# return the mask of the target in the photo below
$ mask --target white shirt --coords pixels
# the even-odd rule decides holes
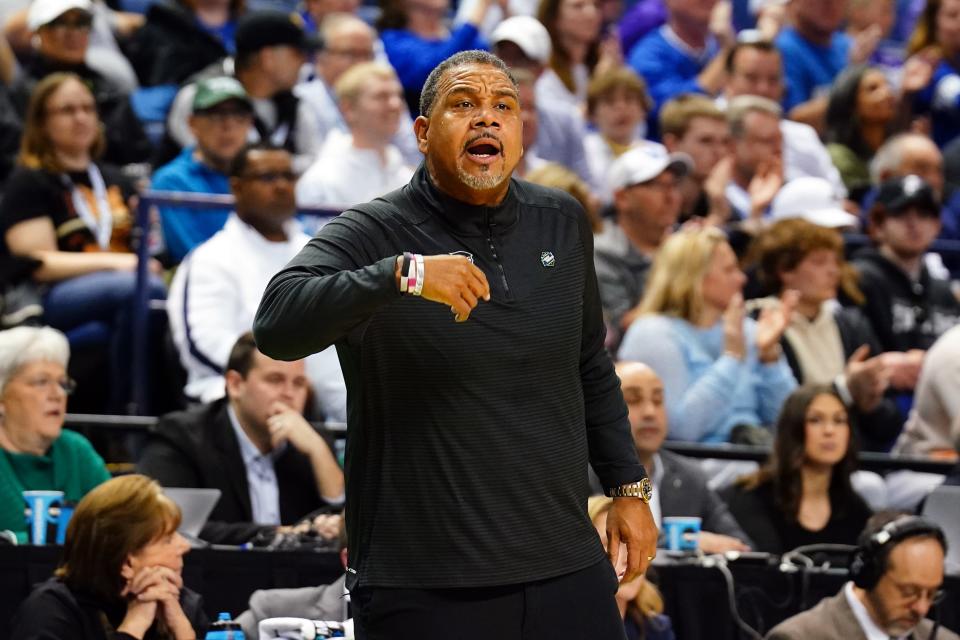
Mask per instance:
[[[507,17],[498,3],[491,3],[479,28],[480,33],[489,41],[495,28]],[[508,8],[510,16],[535,16],[539,4],[538,0],[508,0]],[[462,0],[459,4],[453,23],[456,26],[466,23],[468,18],[473,12],[478,0]]]
[[[658,529],[662,528],[662,512],[659,500],[659,491],[662,485],[662,480],[664,476],[664,471],[661,458],[658,453],[652,455],[653,474],[650,478],[654,490],[649,505],[654,521],[657,525]]]
[[[189,397],[208,403],[225,395],[223,371],[236,338],[250,329],[262,295],[271,277],[285,266],[310,239],[292,219],[285,226],[287,238],[284,242],[271,242],[232,213],[222,229],[187,255],[171,283],[167,304],[167,310],[174,342],[178,348],[180,359],[188,374],[188,382],[184,390]],[[335,349],[331,347],[306,359],[307,373],[328,420],[346,422],[346,390]]]
[[[535,84],[536,100],[537,104],[549,105],[554,106],[563,105],[572,108],[582,119],[586,102],[589,79],[589,71],[585,65],[581,64],[573,67],[573,78],[576,92],[571,92],[552,68],[547,68],[537,80]]]
[[[783,141],[784,169],[786,182],[801,176],[811,176],[827,179],[831,184],[837,197],[842,199],[847,197],[847,190],[843,183],[839,172],[831,160],[827,151],[814,129],[808,125],[783,118],[780,123],[780,129]]]
[[[872,619],[863,604],[855,594],[853,582],[847,582],[844,588],[844,595],[851,609],[867,640],[890,640],[893,636],[881,630]],[[905,636],[899,638],[910,638],[910,633]]]
[[[365,202],[394,190],[408,183],[414,170],[404,162],[398,149],[391,144],[385,148],[383,158],[376,150],[355,148],[351,134],[334,129],[329,135],[317,159],[295,185],[298,205],[302,207],[311,206],[323,207],[332,206],[346,207]]]
[[[254,443],[250,440],[240,424],[232,405],[227,404],[228,417],[236,435],[245,469],[252,512],[252,521],[257,524],[270,525],[280,525],[279,488],[274,466],[274,461],[284,449],[285,445],[266,453],[261,453]]]
[[[584,148],[591,175],[598,186],[595,193],[605,205],[613,203],[613,191],[610,187],[607,176],[611,166],[616,159],[612,148],[599,132],[594,131],[587,134],[584,138]],[[637,146],[648,143],[641,136],[633,141],[632,146]]]

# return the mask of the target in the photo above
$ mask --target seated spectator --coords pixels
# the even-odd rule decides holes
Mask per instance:
[[[824,543],[854,544],[870,515],[870,508],[851,486],[851,476],[856,466],[858,449],[855,431],[850,429],[846,408],[834,388],[826,385],[807,385],[797,389],[786,401],[776,424],[773,450],[766,464],[756,473],[745,477],[721,492],[732,513],[760,551],[781,554],[801,546]]]
[[[313,72],[310,78],[297,84],[294,89],[295,95],[309,107],[316,122],[317,135],[321,144],[334,129],[348,134],[349,128],[340,111],[334,87],[343,73],[355,65],[376,60],[387,63],[382,43],[372,27],[352,13],[328,13],[319,29],[322,46],[314,55]],[[404,101],[399,127],[390,142],[400,150],[406,163],[412,166],[418,164],[422,158],[413,133],[412,119]]]
[[[237,54],[235,38],[238,19],[243,12],[243,0],[166,0],[149,4],[144,26],[136,33],[127,47],[128,53],[140,80],[145,86],[168,85],[181,85],[194,74],[223,58]]]
[[[603,230],[596,236],[594,254],[601,301],[607,323],[617,342],[633,318],[629,312],[641,301],[651,263],[659,249],[677,222],[681,201],[678,183],[690,170],[690,158],[681,154],[669,155],[665,147],[656,143],[646,143],[621,155],[612,165],[609,176],[609,184],[613,194],[613,218],[604,219]]]
[[[102,459],[84,437],[76,432],[63,429],[67,398],[75,387],[75,382],[66,376],[69,348],[66,338],[59,332],[50,328],[19,327],[0,332],[0,506],[0,530],[12,530],[21,544],[27,542],[27,530],[22,492],[26,490],[55,490],[64,492],[64,500],[75,503],[92,489],[110,477]]]
[[[621,60],[618,43],[613,42],[613,53],[609,52],[610,47],[601,48],[602,35],[602,15],[598,0],[542,0],[537,12],[537,18],[546,28],[550,35],[552,52],[548,67],[538,80],[537,91],[540,102],[545,104],[562,105],[574,110],[582,117],[586,106],[588,87],[591,76],[620,64]]]
[[[664,517],[690,516],[701,518],[701,530],[699,536],[699,548],[705,553],[723,553],[727,551],[749,551],[749,539],[729,511],[726,504],[708,484],[707,476],[697,462],[661,448],[668,432],[663,383],[651,368],[642,363],[621,361],[615,366],[627,405],[633,438],[640,460],[653,482],[654,494],[650,503],[656,524],[660,526]]]
[[[193,106],[189,124],[197,145],[185,148],[175,160],[155,170],[150,187],[155,190],[207,194],[230,194],[227,174],[230,163],[235,155],[246,142],[253,122],[252,104],[244,89],[236,79],[227,76],[199,81],[193,100]],[[165,247],[171,261],[178,264],[189,251],[207,240],[223,227],[229,211],[172,206],[160,207],[160,218]]]
[[[890,136],[896,114],[896,100],[892,89],[883,73],[876,68],[860,65],[846,70],[838,76],[830,92],[826,117],[826,129],[827,149],[834,164],[838,169],[852,201],[859,202],[870,187],[868,167],[874,154]]]
[[[950,460],[957,458],[960,447],[960,395],[956,392],[960,385],[960,326],[955,326],[944,333],[930,348],[925,355],[915,393],[913,407],[902,434],[895,447],[895,452],[910,455],[927,455],[934,458]]]
[[[725,87],[724,97],[728,101],[743,95],[751,95],[769,99],[779,104],[784,96],[784,74],[781,53],[769,40],[744,38],[732,48],[727,59],[727,71],[729,79]],[[829,180],[838,198],[844,198],[848,195],[840,176],[816,130],[809,125],[782,117],[780,121],[785,180],[808,176]]]
[[[645,127],[647,113],[652,106],[644,81],[628,67],[619,67],[593,76],[589,84],[587,92],[587,119],[596,130],[586,135],[584,142],[591,173],[602,187],[600,194],[605,204],[611,203],[612,195],[607,186],[608,172],[613,161],[629,149],[646,141],[640,133]]]
[[[292,92],[308,53],[317,44],[315,39],[305,35],[300,25],[288,14],[271,11],[246,13],[237,21],[235,59],[209,66],[193,79],[198,80],[206,77],[233,76],[242,84],[254,107],[254,138],[282,147],[295,155],[297,168],[303,170],[313,160],[323,142],[310,108]],[[197,87],[195,82],[183,87],[176,96],[167,119],[167,139],[160,155],[167,162],[184,147],[197,144],[188,124]]]
[[[655,104],[654,116],[665,102],[683,93],[701,93],[710,96],[718,96],[727,79],[725,65],[727,52],[734,44],[735,37],[729,20],[711,20],[712,14],[720,4],[714,0],[667,0],[665,4],[668,12],[667,23],[646,36],[629,52],[628,62],[646,81]]]
[[[162,637],[177,640],[192,640],[205,633],[209,624],[200,596],[183,585],[183,558],[191,546],[177,531],[182,515],[176,504],[163,494],[157,483],[141,475],[125,475],[105,482],[86,496],[78,505],[68,527],[61,563],[54,577],[38,585],[20,607],[13,622],[12,632],[16,638],[69,638],[79,640],[133,639]]]
[[[522,139],[523,152],[517,165],[514,170],[514,175],[521,178],[528,179],[529,174],[549,163],[538,156],[535,149],[536,140],[539,132],[539,114],[535,91],[536,77],[526,69],[520,68],[511,71],[517,86],[519,100],[521,105]]]
[[[759,278],[772,297],[757,301],[766,304],[779,304],[779,297],[788,289],[797,290],[800,295],[794,312],[781,340],[782,347],[795,377],[800,384],[834,384],[843,399],[864,450],[887,451],[900,432],[904,420],[892,398],[885,398],[889,374],[880,346],[868,322],[857,308],[843,308],[834,302],[842,284],[850,298],[862,301],[862,296],[844,262],[842,237],[836,230],[797,218],[780,220],[760,235],[751,250]],[[850,215],[838,208],[833,212],[839,220]],[[830,209],[822,209],[815,212],[825,217]],[[823,185],[829,194],[829,186],[824,180]],[[817,203],[809,202],[811,212]]]
[[[825,640],[848,640],[855,637],[872,638],[936,638],[940,640],[957,640],[960,636],[925,617],[927,613],[943,599],[944,564],[946,541],[944,533],[937,525],[918,517],[884,513],[878,513],[869,520],[858,541],[858,548],[850,569],[850,579],[837,595],[823,599],[815,607],[789,618],[778,625],[766,636],[767,640],[804,640],[810,638]]]
[[[314,511],[328,505],[339,506],[343,500],[344,476],[326,440],[303,416],[309,389],[303,360],[288,362],[272,360],[259,352],[249,331],[239,338],[231,351],[226,368],[226,398],[194,409],[166,415],[150,435],[138,462],[138,469],[168,487],[216,488],[223,492],[199,537],[211,542],[240,544],[249,541],[262,531],[275,532],[277,525],[292,525]]]
[[[567,105],[536,100],[537,134],[531,150],[541,159],[559,164],[573,171],[596,191],[601,185],[591,173],[584,146],[586,133],[582,113]],[[505,20],[494,30],[491,41],[493,51],[514,72],[522,69],[533,75],[535,81],[543,75],[551,61],[552,47],[550,35],[545,27],[535,18],[528,16],[514,16]]]
[[[929,115],[932,127],[932,138],[941,149],[960,135],[960,93],[956,88],[960,81],[960,57],[960,31],[949,28],[960,12],[960,4],[955,0],[927,0],[909,42],[908,51],[910,57],[904,67],[904,90],[912,100],[914,115]],[[915,79],[917,84],[908,81]]]
[[[64,3],[59,0],[35,0],[29,8],[28,27],[37,34],[37,48],[25,63],[18,78],[12,86],[11,91],[16,110],[24,119],[29,103],[39,81],[53,73],[68,72],[80,77],[94,96],[96,111],[103,123],[106,142],[104,157],[106,161],[116,164],[144,162],[149,158],[152,148],[140,123],[134,113],[127,93],[84,63],[93,21],[92,9],[89,0],[74,0]]]
[[[866,300],[862,308],[884,350],[909,352],[918,372],[922,351],[930,347],[940,335],[960,321],[960,305],[951,290],[950,283],[931,275],[924,261],[924,255],[940,231],[940,204],[931,186],[918,177],[913,175],[889,180],[881,185],[874,203],[868,214],[874,246],[862,249],[853,255],[853,264],[861,274],[859,284]]]
[[[296,617],[310,620],[335,621],[342,622],[349,618],[347,607],[349,601],[345,587],[346,573],[332,583],[315,587],[262,589],[256,591],[250,596],[248,609],[235,618],[243,630],[245,639],[258,640],[260,622],[269,618],[284,617]],[[347,542],[346,531],[343,518],[339,518],[338,537],[338,555],[344,569],[348,567]]]
[[[299,13],[303,21],[304,30],[308,33],[313,34],[321,33],[322,26],[328,17],[337,14],[355,14],[361,5],[360,0],[305,0],[301,5]]]
[[[777,104],[767,99],[754,96],[740,96],[730,101],[727,113],[733,152],[733,164],[730,181],[727,185],[725,192],[732,209],[731,219],[744,221],[747,226],[756,228],[768,214],[770,205],[784,183],[782,147],[782,135],[780,129],[782,111]]]
[[[382,10],[377,25],[389,61],[396,71],[404,90],[410,113],[420,114],[420,92],[430,72],[441,62],[450,56],[461,51],[487,48],[485,41],[478,31],[494,1],[490,0],[480,0],[475,4],[473,12],[451,32],[443,21],[450,8],[450,0],[419,0],[415,2],[406,2],[402,0],[381,0]]]
[[[254,316],[269,279],[292,259],[309,240],[295,221],[294,179],[290,154],[285,150],[259,143],[245,146],[234,159],[230,172],[231,189],[235,198],[235,212],[228,217],[223,229],[193,251],[182,263],[173,280],[167,308],[173,339],[189,377],[184,392],[191,399],[207,403],[224,395],[224,373],[231,349],[239,336],[250,330]],[[327,419],[344,421],[346,414],[345,387],[335,351],[330,349],[307,359],[309,377]]]
[[[663,598],[658,589],[648,580],[646,575],[641,575],[627,582],[620,582],[616,595],[616,602],[624,623],[627,640],[673,640],[675,637],[669,617],[663,614],[664,608]],[[588,514],[606,550],[607,547],[607,516],[614,499],[603,496],[591,496],[588,501]],[[616,566],[618,577],[626,569],[624,553],[621,549],[620,556],[621,563]]]
[[[336,206],[345,208],[374,198],[399,188],[408,182],[414,171],[404,161],[400,152],[391,142],[397,132],[403,110],[403,90],[392,68],[385,63],[369,62],[353,66],[341,75],[335,86],[340,111],[349,129],[349,133],[334,131],[328,136],[318,157],[296,184],[297,205],[311,207]]]
[[[707,97],[694,94],[684,94],[666,103],[660,111],[660,130],[664,145],[672,153],[686,153],[692,160],[692,171],[679,182],[682,199],[680,219],[703,218],[709,223],[722,225],[729,219],[730,206],[725,197],[725,191],[732,169],[729,128],[725,114]]]
[[[109,344],[110,411],[122,411],[129,397],[132,342],[131,316],[136,296],[137,256],[131,250],[133,184],[118,170],[97,160],[104,147],[104,125],[98,120],[95,100],[85,82],[75,74],[55,73],[38,82],[28,107],[18,167],[9,178],[0,207],[0,231],[10,254],[37,259],[43,264],[33,275],[36,280],[47,285],[43,299],[46,323],[66,333],[94,322]],[[149,281],[151,298],[164,298],[164,286],[157,277]]]
[[[640,317],[628,328],[617,358],[642,362],[650,366],[664,382],[670,439],[700,442],[721,442],[763,439],[759,428],[772,424],[780,413],[781,405],[797,384],[778,344],[796,305],[796,292],[787,293],[780,308],[764,310],[756,321],[745,316],[741,291],[746,279],[724,234],[713,227],[674,233],[661,247],[655,259],[639,309]]]

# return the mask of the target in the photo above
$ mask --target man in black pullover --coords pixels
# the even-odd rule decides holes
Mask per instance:
[[[592,235],[583,209],[567,194],[510,179],[521,154],[521,125],[516,87],[500,59],[478,51],[459,53],[437,67],[425,84],[415,131],[425,161],[404,188],[348,211],[329,223],[268,286],[253,326],[260,350],[273,358],[298,359],[336,343],[348,389],[347,499],[348,575],[359,639],[418,638],[622,639],[625,633],[613,599],[618,581],[586,514],[588,459],[609,494],[616,497],[607,525],[612,557],[627,544],[629,578],[644,570],[655,553],[656,531],[648,506],[650,483],[632,445],[626,409],[611,360],[603,348],[604,330],[592,253]]]

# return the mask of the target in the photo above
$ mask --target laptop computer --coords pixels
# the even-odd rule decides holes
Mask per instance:
[[[178,531],[190,540],[191,544],[196,544],[199,539],[199,534],[209,517],[220,497],[222,492],[218,489],[198,488],[164,488],[162,492],[177,504],[181,511],[181,523]]]
[[[943,485],[936,488],[927,498],[923,507],[922,515],[940,526],[943,530],[947,541],[948,549],[945,565],[946,574],[960,574],[960,486]]]

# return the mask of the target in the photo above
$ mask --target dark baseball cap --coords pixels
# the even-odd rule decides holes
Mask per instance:
[[[886,180],[880,185],[876,199],[876,202],[884,206],[890,213],[895,214],[913,206],[918,207],[936,216],[940,216],[940,203],[932,186],[917,175],[909,175]]]
[[[311,51],[321,48],[321,41],[319,37],[308,34],[304,31],[302,18],[297,14],[278,11],[256,11],[241,16],[238,21],[235,38],[237,54],[253,53],[269,46],[288,45],[306,51]]]

